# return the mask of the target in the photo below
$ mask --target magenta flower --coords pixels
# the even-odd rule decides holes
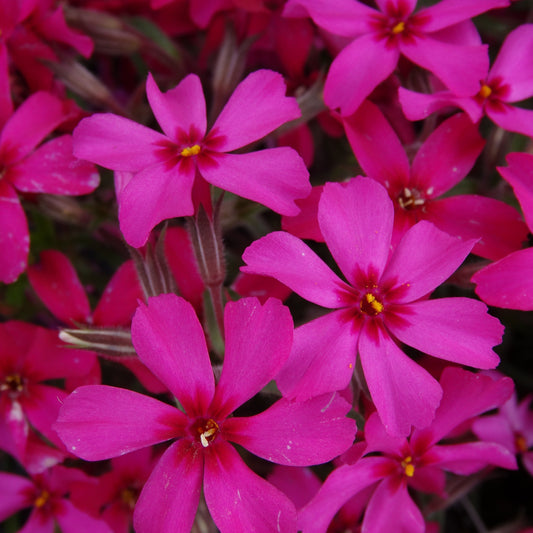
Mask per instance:
[[[413,533],[424,533],[425,524],[421,513],[408,492],[408,488],[445,497],[445,471],[460,475],[470,475],[490,464],[509,469],[517,469],[513,454],[500,444],[465,440],[455,443],[438,444],[445,438],[450,438],[450,433],[464,422],[484,412],[499,406],[511,395],[513,388],[512,380],[506,377],[496,381],[487,376],[473,374],[457,368],[450,367],[444,370],[440,380],[444,396],[431,426],[421,430],[414,430],[409,438],[394,437],[387,433],[375,413],[370,416],[365,425],[365,437],[367,445],[364,457],[351,464],[346,464],[336,469],[327,479],[317,494],[299,514],[299,527],[305,533],[321,533],[325,531],[337,511],[352,497],[373,486],[373,490],[365,512],[361,530],[370,533],[389,533],[391,524],[395,524],[395,530]]]
[[[301,240],[285,232],[274,232],[254,242],[243,254],[243,271],[272,276],[288,286],[305,299],[334,311],[297,328],[291,357],[276,380],[284,395],[301,400],[332,390],[340,390],[347,386],[354,368],[355,358],[358,353],[371,396],[386,429],[393,434],[408,435],[411,426],[424,427],[430,423],[441,398],[441,388],[435,380],[400,349],[398,341],[435,357],[480,368],[495,368],[499,359],[491,347],[500,342],[504,330],[498,320],[488,315],[485,304],[469,298],[445,298],[430,300],[426,297],[450,276],[472,249],[474,241],[463,242],[439,230],[432,224],[422,221],[410,228],[391,254],[394,209],[386,190],[376,181],[366,178],[357,178],[346,184],[326,183],[321,197],[318,214],[320,229],[327,245],[347,281],[342,280]]]
[[[333,3],[326,0],[289,0],[284,13],[288,16],[300,16],[305,10],[318,26],[336,35],[353,39],[333,60],[325,83],[324,100],[330,108],[340,108],[342,116],[351,115],[378,84],[385,80],[395,69],[401,55],[436,75],[448,88],[459,94],[469,94],[479,88],[479,81],[486,72],[488,65],[486,46],[462,44],[471,32],[465,30],[458,43],[445,37],[446,30],[453,28],[461,33],[458,24],[467,21],[472,17],[494,8],[509,6],[509,0],[443,0],[430,7],[415,12],[417,0],[380,0],[376,2],[378,10],[354,0],[337,0]]]
[[[311,189],[308,179],[308,172],[300,156],[292,148],[282,147],[241,154],[229,153],[263,137],[282,124],[301,115],[295,98],[285,96],[285,86],[282,76],[272,71],[260,70],[249,75],[235,90],[210,131],[206,133],[206,105],[200,79],[193,73],[181,81],[177,87],[165,93],[161,93],[150,74],[147,83],[147,96],[156,118],[164,133],[159,133],[125,118],[109,114],[98,114],[81,121],[74,133],[76,155],[110,169],[135,173],[119,195],[119,218],[121,229],[127,242],[134,247],[140,247],[145,243],[152,228],[164,219],[193,215],[195,210],[193,198],[205,180],[211,184],[262,204],[282,214],[296,214],[299,210],[294,201],[307,195]]]
[[[58,525],[63,533],[112,533],[110,527],[102,520],[92,517],[73,505],[68,496],[70,486],[74,483],[91,479],[80,470],[56,466],[42,473],[29,478],[24,477],[14,474],[0,472],[0,523],[16,512],[25,509],[31,509],[28,519],[20,531],[30,533],[49,533],[55,531]]]
[[[175,440],[162,456],[143,489],[134,512],[134,522],[137,532],[189,532],[193,522],[202,486],[210,513],[221,531],[295,531],[295,509],[289,499],[247,467],[229,441],[239,444],[260,457],[280,464],[304,466],[328,461],[349,447],[355,434],[355,422],[344,417],[350,406],[337,394],[327,394],[303,403],[292,403],[282,398],[264,412],[250,417],[230,417],[231,413],[263,388],[277,373],[289,355],[293,331],[290,311],[277,300],[270,299],[262,307],[254,297],[227,304],[225,311],[226,354],[221,376],[216,386],[202,328],[190,304],[181,298],[168,294],[149,299],[148,306],[140,305],[132,324],[132,339],[141,360],[170,388],[183,410],[131,391],[105,386],[79,387],[65,402],[55,427],[70,451],[87,460],[105,459],[168,440]]]
[[[531,275],[533,267],[533,248],[527,248],[512,253],[480,270],[471,279],[476,285],[476,294],[489,305],[498,307],[523,310],[533,310],[533,276]],[[510,183],[520,204],[527,224],[530,230],[533,231],[533,155],[524,153],[512,153],[507,156],[508,167],[498,167],[499,172],[509,184]]]
[[[513,106],[512,103],[524,100],[533,96],[533,58],[527,51],[533,47],[533,24],[524,24],[508,34],[491,69],[486,71],[480,78],[479,86],[468,94],[459,94],[453,91],[441,90],[431,94],[418,93],[400,88],[399,97],[403,111],[410,120],[420,120],[438,110],[452,106],[459,107],[469,114],[472,121],[477,122],[485,115],[501,128],[533,137],[533,111]]]
[[[464,240],[478,239],[473,249],[474,254],[496,260],[520,248],[527,235],[527,229],[517,210],[501,201],[477,195],[464,194],[445,197],[440,197],[462,180],[472,168],[484,145],[476,127],[466,114],[458,114],[442,122],[419,148],[411,164],[400,140],[377,106],[366,101],[354,115],[345,119],[344,123],[347,136],[358,162],[368,176],[380,182],[387,189],[395,208],[393,243],[397,243],[410,226],[421,220],[428,220],[447,233],[458,236]]]
[[[40,92],[32,95],[14,112],[4,124],[0,124],[0,238],[0,246],[3,250],[0,261],[0,281],[7,283],[13,282],[26,269],[29,246],[29,235],[26,217],[20,204],[17,192],[26,193],[44,193],[62,195],[78,195],[90,193],[99,185],[99,177],[93,165],[76,159],[72,154],[72,138],[68,135],[63,135],[39,145],[66,118],[61,101],[49,93]]]

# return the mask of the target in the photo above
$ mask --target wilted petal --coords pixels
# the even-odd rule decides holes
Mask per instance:
[[[342,310],[332,312],[299,327],[295,330],[293,349],[289,359],[276,378],[277,383],[284,396],[297,401],[302,401],[327,392],[345,389],[348,384],[353,373],[355,361],[357,341],[359,333],[359,324],[355,322],[347,311]]]
[[[191,442],[187,439],[181,439],[170,446],[161,457],[145,485],[135,507],[134,516],[134,522],[135,530],[150,533],[190,533],[201,493],[203,468],[203,454],[195,452],[191,447]]]
[[[325,104],[332,109],[340,108],[341,115],[346,116],[353,114],[365,98],[373,91],[376,86],[387,78],[394,70],[398,62],[399,52],[397,48],[385,46],[385,42],[376,40],[375,35],[363,35],[344,48],[332,62],[325,82],[324,93]]]
[[[296,512],[293,504],[286,496],[268,482],[258,476],[247,467],[234,448],[226,442],[219,442],[210,453],[205,453],[204,493],[207,505],[217,527],[224,533],[240,531],[254,531],[258,533],[269,533],[276,531],[291,533],[296,533]]]
[[[390,320],[387,324],[388,329],[402,342],[423,352],[442,359],[482,369],[495,368],[499,362],[499,357],[491,348],[501,342],[504,328],[498,320],[487,313],[487,307],[481,302],[468,298],[458,297],[420,301],[395,307],[395,314],[399,320]]]
[[[441,284],[460,266],[471,250],[475,241],[471,240],[465,242],[442,231],[429,222],[421,221],[410,228],[397,246],[384,272],[380,283],[384,285],[393,285],[392,291],[387,297],[393,303],[405,303],[422,297],[428,294]]]
[[[422,427],[429,425],[433,418],[442,396],[441,387],[429,373],[406,355],[378,326],[373,332],[365,331],[361,332],[359,343],[359,352],[364,373],[372,399],[386,431],[396,436],[407,436],[411,430],[411,426]]]
[[[362,278],[372,277],[376,283],[381,275],[389,257],[394,215],[394,208],[385,188],[376,181],[368,178],[355,178],[345,184],[327,183],[320,199],[318,217],[320,228],[328,247],[347,280],[356,287]]]
[[[178,399],[188,416],[203,415],[211,402],[214,392],[214,378],[202,327],[191,304],[182,298],[172,294],[164,294],[148,299],[148,305],[140,304],[132,320],[132,342],[141,360],[170,390]]]
[[[294,200],[306,197],[310,192],[309,174],[303,161],[296,151],[288,147],[279,147],[242,154],[217,154],[207,160],[201,156],[198,160],[198,167],[202,177],[211,184],[238,195],[266,206],[278,213],[286,215],[295,215],[300,211]]]
[[[214,149],[218,152],[229,152],[262,138],[269,133],[286,122],[300,117],[301,113],[295,98],[285,96],[286,90],[286,85],[282,75],[276,72],[263,69],[251,73],[237,86],[218,117],[207,139],[215,143]]]
[[[174,88],[164,93],[160,91],[150,72],[146,84],[147,98],[154,114],[165,135],[173,141],[177,142],[181,133],[192,136],[191,140],[202,139],[206,131],[206,112],[205,99],[200,79],[196,74],[191,74],[186,77]]]
[[[161,161],[161,157],[157,150],[169,143],[167,138],[161,134],[131,120],[112,114],[96,114],[82,120],[73,132],[73,150],[76,157],[95,163],[109,169],[136,172]]]
[[[475,292],[481,299],[489,305],[508,309],[533,310],[533,278],[531,274],[533,267],[533,247],[515,252],[496,262],[491,264],[477,272],[470,280],[476,284]]]
[[[126,241],[132,246],[138,248],[145,244],[153,227],[163,220],[181,216],[190,216],[195,212],[192,200],[192,192],[195,175],[195,169],[193,165],[185,164],[179,164],[175,166],[169,166],[164,163],[160,163],[144,170],[135,175],[121,193],[119,205],[119,217],[120,227]]]
[[[289,356],[293,337],[293,322],[289,309],[278,300],[271,298],[262,306],[256,298],[243,298],[236,302],[230,302],[226,305],[224,314],[225,334],[225,356],[221,376],[216,388],[214,403],[218,408],[212,415],[223,419],[266,386],[276,375]]]
[[[283,232],[273,232],[253,242],[245,251],[242,257],[246,265],[240,269],[244,272],[264,275],[273,277],[290,288],[304,298],[323,307],[336,308],[343,306],[345,302],[345,296],[350,290],[349,286],[338,278],[335,274],[309,246],[293,235]]]
[[[244,447],[256,455],[275,463],[293,466],[305,466],[323,463],[331,460],[345,451],[352,445],[356,430],[355,421],[345,416],[351,406],[336,392],[319,396],[304,402],[298,402],[281,399],[264,412],[254,416],[245,418],[234,417],[225,421],[224,432],[228,439]]]
[[[176,408],[147,396],[125,389],[101,385],[91,385],[78,388],[65,400],[54,428],[69,450],[80,458],[92,461],[110,458],[183,435],[186,419],[185,415]]]

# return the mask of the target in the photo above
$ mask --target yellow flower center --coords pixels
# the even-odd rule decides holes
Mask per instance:
[[[403,21],[399,21],[392,29],[391,32],[396,35],[397,34],[402,33],[405,29],[405,24]]]
[[[200,153],[201,149],[200,145],[196,144],[194,145],[189,147],[185,147],[179,154],[183,157],[189,157],[197,155]]]
[[[18,374],[12,374],[5,377],[3,383],[0,383],[0,392],[7,391],[14,393],[19,393],[23,391],[24,385],[23,378]]]
[[[34,501],[34,506],[37,508],[41,508],[45,506],[48,501],[50,497],[50,493],[47,490],[43,489]]]
[[[366,293],[361,300],[360,304],[360,308],[362,312],[368,315],[372,316],[376,316],[382,312],[384,307],[382,302],[379,301],[374,294],[370,293]]]
[[[415,467],[412,463],[412,460],[413,461],[411,456],[406,456],[401,463],[401,465],[404,471],[404,474],[408,477],[413,477],[415,471]]]
[[[491,87],[485,84],[482,84],[478,94],[482,99],[486,99],[487,98],[492,94],[492,90]]]
[[[213,442],[219,430],[218,424],[214,420],[210,419],[205,422],[205,424],[199,425],[197,429],[202,446],[206,448]]]

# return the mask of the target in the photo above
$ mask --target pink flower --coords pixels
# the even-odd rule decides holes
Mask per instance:
[[[398,341],[435,357],[480,368],[495,368],[499,359],[490,347],[501,342],[503,329],[498,320],[490,316],[481,302],[467,298],[444,298],[431,300],[426,297],[450,276],[472,249],[474,241],[463,242],[441,231],[426,221],[419,222],[408,230],[391,254],[394,208],[386,190],[373,179],[357,178],[346,184],[326,183],[320,200],[318,216],[321,232],[330,251],[348,282],[342,280],[301,240],[285,232],[274,232],[254,242],[243,254],[243,271],[272,276],[288,286],[305,299],[334,311],[301,326],[296,331],[291,357],[276,380],[284,395],[301,400],[329,391],[344,389],[350,380],[358,353],[371,396],[386,429],[393,434],[407,435],[411,426],[424,427],[430,423],[441,398],[441,388],[437,382],[399,348]]]
[[[307,170],[299,155],[292,148],[282,147],[241,154],[229,153],[263,137],[282,124],[301,115],[295,98],[285,96],[285,86],[282,76],[272,71],[260,70],[249,75],[235,90],[210,131],[206,133],[206,106],[200,79],[192,74],[183,79],[177,87],[165,93],[161,93],[150,74],[147,83],[147,97],[164,135],[124,118],[110,114],[98,114],[83,120],[74,132],[76,155],[110,169],[135,173],[119,195],[119,218],[121,229],[127,242],[134,247],[140,247],[145,243],[152,228],[164,219],[195,214],[195,197],[206,182],[262,204],[282,214],[296,214],[299,210],[294,201],[307,195],[310,189]]]
[[[476,294],[489,305],[498,307],[523,310],[533,310],[533,278],[531,274],[533,269],[533,248],[527,248],[512,253],[480,270],[471,279],[476,285]],[[530,230],[533,231],[533,155],[524,153],[512,153],[507,156],[508,167],[498,167],[499,171],[506,181],[510,183],[520,204],[527,224]]]
[[[442,0],[434,5],[413,13],[417,4],[416,0],[377,0],[378,11],[360,2],[352,0],[338,0],[334,3],[324,0],[289,0],[284,11],[287,16],[300,16],[306,11],[318,26],[334,34],[353,39],[333,60],[325,83],[324,100],[330,108],[340,108],[342,116],[351,115],[378,84],[385,80],[396,68],[400,55],[435,74],[447,87],[459,94],[468,94],[479,88],[479,81],[486,72],[488,61],[486,47],[478,45],[464,45],[465,36],[471,33],[463,27],[460,31],[461,41],[458,45],[446,37],[446,30],[459,29],[459,23],[464,23],[472,17],[491,9],[510,5],[508,0]]]
[[[113,533],[108,525],[103,521],[90,516],[73,505],[68,496],[72,483],[91,479],[80,470],[56,466],[38,475],[34,475],[32,479],[9,473],[0,472],[0,522],[4,520],[19,510],[31,509],[28,519],[20,531],[41,533],[54,531],[58,524],[63,533],[78,533],[82,532],[101,533]]]
[[[399,96],[403,111],[410,120],[419,120],[426,117],[436,111],[451,106],[459,107],[469,114],[472,121],[477,122],[485,115],[501,128],[533,137],[533,111],[509,105],[533,96],[533,59],[527,51],[533,47],[533,24],[524,24],[508,34],[491,69],[482,75],[478,87],[467,94],[460,94],[453,91],[441,90],[431,94],[422,94],[400,88]]]
[[[221,531],[296,531],[294,505],[280,492],[249,469],[229,442],[234,442],[263,458],[280,464],[304,466],[328,461],[349,447],[355,432],[354,421],[343,417],[350,406],[337,393],[324,395],[303,403],[292,403],[282,398],[264,412],[250,417],[228,416],[236,409],[260,391],[277,373],[289,355],[293,329],[289,310],[276,300],[270,299],[262,307],[254,297],[227,304],[225,311],[226,354],[221,376],[216,386],[202,328],[190,304],[177,296],[168,294],[149,299],[148,306],[140,305],[132,324],[132,339],[141,360],[170,388],[183,410],[131,391],[105,386],[79,387],[65,402],[55,427],[70,451],[87,460],[97,460],[112,457],[168,440],[175,440],[162,456],[143,489],[134,512],[134,524],[138,533],[190,531],[203,485],[206,503],[215,522]]]
[[[65,120],[62,102],[51,94],[43,92],[38,92],[29,97],[1,126],[0,137],[0,244],[2,251],[0,262],[0,281],[8,283],[13,282],[26,269],[29,246],[29,235],[26,217],[20,204],[17,192],[26,193],[42,193],[66,195],[79,195],[91,192],[99,185],[99,177],[93,165],[76,159],[72,153],[72,138],[68,135],[63,135],[40,145],[43,140],[60,124]]]
[[[421,145],[411,163],[398,137],[377,106],[366,101],[353,116],[344,119],[346,133],[357,160],[367,175],[380,182],[387,190],[395,208],[393,243],[397,243],[406,230],[420,220],[427,220],[435,224],[439,229],[464,240],[478,239],[472,253],[496,260],[520,248],[527,235],[527,229],[516,209],[500,201],[478,195],[465,194],[441,197],[462,180],[472,168],[485,144],[476,127],[466,114],[458,114],[442,122]]]
[[[512,454],[504,447],[498,444],[474,441],[438,444],[463,422],[500,405],[509,397],[513,389],[513,381],[506,377],[496,381],[487,376],[473,374],[457,368],[449,367],[442,374],[440,381],[443,391],[443,398],[430,427],[414,431],[408,439],[389,435],[374,412],[365,423],[365,437],[367,445],[364,457],[351,464],[346,464],[336,469],[327,479],[317,494],[299,514],[299,526],[304,533],[323,532],[343,504],[369,487],[374,487],[364,515],[362,530],[371,533],[388,533],[393,523],[396,530],[412,533],[421,533],[425,531],[424,520],[420,511],[412,499],[407,489],[446,496],[445,487],[445,471],[460,475],[470,475],[490,464],[510,469],[516,469],[516,462]]]

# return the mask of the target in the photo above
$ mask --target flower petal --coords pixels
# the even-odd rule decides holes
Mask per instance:
[[[177,437],[182,436],[186,422],[186,416],[176,408],[147,396],[128,390],[102,385],[91,385],[78,388],[65,400],[54,428],[69,450],[80,458],[92,461],[110,458]]]
[[[98,172],[93,164],[74,158],[72,151],[72,138],[67,134],[49,141],[38,148],[26,158],[17,164],[10,168],[10,177],[15,188],[22,192],[43,193],[62,195],[80,195],[90,193],[98,186],[100,179]]]
[[[402,342],[432,356],[481,369],[495,368],[499,362],[499,357],[491,348],[501,342],[504,328],[498,320],[488,314],[484,303],[469,298],[458,297],[421,301],[399,306],[394,310],[398,319],[387,322],[388,329]]]
[[[331,460],[344,452],[352,445],[356,430],[355,421],[345,416],[351,407],[337,392],[324,394],[304,402],[289,401],[283,398],[279,400],[267,410],[255,416],[244,418],[237,417],[226,420],[224,426],[225,436],[230,440],[241,445],[256,455],[272,462],[292,466],[306,466],[324,463]]]
[[[531,272],[533,265],[533,247],[515,252],[496,262],[491,264],[477,272],[470,280],[476,284],[475,292],[481,299],[489,305],[508,309],[533,310],[533,279]]]
[[[192,192],[195,175],[195,167],[187,163],[169,167],[164,162],[150,167],[134,175],[120,195],[119,200],[119,217],[120,227],[126,241],[132,246],[138,248],[145,244],[152,229],[163,220],[181,216],[190,216],[195,212],[192,200]]]
[[[243,298],[236,302],[230,302],[226,305],[224,314],[225,336],[225,356],[221,376],[216,388],[215,398],[212,405],[218,410],[211,415],[224,419],[237,408],[257,393],[273,379],[289,356],[293,337],[293,322],[289,309],[278,300],[271,298],[262,306],[256,298]]]
[[[174,88],[164,93],[160,91],[150,72],[146,84],[146,91],[148,100],[154,114],[165,135],[174,142],[181,141],[180,136],[184,134],[194,141],[202,139],[205,135],[207,124],[205,99],[200,79],[195,73],[187,76]]]
[[[112,114],[96,114],[82,120],[73,132],[73,152],[76,157],[92,162],[109,169],[136,172],[161,161],[161,157],[157,152],[168,143],[168,139],[161,134],[131,120]]]
[[[90,310],[88,298],[72,264],[66,256],[57,250],[47,250],[40,253],[39,262],[29,267],[27,273],[31,286],[48,309],[61,321],[72,326],[76,323],[88,323],[90,315]],[[65,298],[66,293],[69,297]]]
[[[0,134],[0,157],[6,166],[18,161],[23,157],[27,155],[66,118],[61,101],[52,94],[40,91],[27,98],[9,118]]]
[[[182,298],[172,294],[164,294],[148,299],[148,305],[140,304],[132,320],[132,342],[141,360],[170,390],[174,394],[189,416],[204,415],[214,395],[214,378],[203,330],[191,304]]]
[[[143,488],[134,510],[134,525],[136,531],[164,533],[189,533],[193,524],[201,492],[203,468],[203,454],[194,452],[191,448],[191,442],[187,439],[181,439],[170,446],[161,457]]]
[[[112,533],[110,526],[102,519],[93,517],[74,506],[68,499],[64,498],[61,501],[60,511],[56,512],[55,517],[61,529],[62,533],[80,533],[84,532],[97,533]]]
[[[486,106],[486,115],[496,124],[507,131],[516,132],[526,136],[533,137],[533,110],[529,109],[524,109],[506,104],[499,101],[497,105],[493,105],[489,102]]]
[[[407,185],[409,180],[410,168],[407,156],[400,140],[395,132],[378,107],[370,101],[366,101],[361,104],[356,113],[344,119],[343,122],[348,140],[356,157],[357,161],[364,171],[366,175],[376,180],[388,189],[394,190]]]
[[[407,436],[411,430],[411,426],[420,427],[427,426],[432,420],[442,396],[441,387],[429,373],[406,355],[385,332],[379,327],[370,332],[368,327],[360,333],[359,346],[359,352],[365,377],[371,396],[381,420],[387,432],[395,436]]]
[[[259,274],[273,277],[290,288],[304,298],[323,307],[338,308],[345,304],[345,296],[350,290],[349,286],[342,281],[336,275],[309,246],[293,235],[283,232],[273,232],[253,242],[244,252],[242,257],[246,265],[240,269],[248,273]]]
[[[387,47],[384,41],[378,41],[374,35],[370,34],[358,38],[343,49],[332,62],[324,85],[324,98],[326,105],[332,109],[340,108],[341,116],[348,116],[354,113],[366,97],[383,81],[393,72],[398,62],[399,52],[396,47]]]
[[[533,82],[533,57],[527,51],[533,47],[533,24],[523,24],[515,29],[507,35],[501,47],[489,73],[488,82],[498,79],[506,85],[506,92],[505,101],[510,102],[514,102],[523,100],[529,97],[533,94],[532,82]]]
[[[2,250],[0,261],[0,280],[4,283],[13,283],[25,269],[27,265],[27,260],[29,249],[29,232],[26,217],[15,191],[6,180],[0,182],[0,246]]]
[[[344,389],[348,384],[353,373],[359,329],[359,325],[350,313],[344,310],[332,312],[311,321],[295,329],[293,348],[289,359],[276,378],[277,383],[284,396],[297,401],[302,401],[324,393]]]
[[[410,228],[395,249],[382,277],[381,283],[386,286],[391,284],[392,288],[387,295],[387,300],[396,303],[405,303],[422,297],[428,294],[441,284],[460,266],[474,246],[475,240],[470,240],[465,242],[442,231],[429,222],[421,221]]]
[[[33,483],[27,478],[7,472],[0,472],[0,522],[2,522],[20,510],[30,506],[28,495],[34,488]]]
[[[308,171],[302,159],[294,149],[287,147],[280,147],[242,154],[215,154],[209,159],[198,157],[198,167],[202,177],[211,184],[238,195],[266,206],[278,213],[285,215],[295,215],[300,211],[294,200],[306,197],[311,191]]]
[[[301,113],[295,98],[285,96],[286,90],[286,85],[282,75],[276,72],[263,69],[251,73],[238,85],[219,115],[208,136],[209,141],[215,143],[214,149],[218,152],[229,152],[262,138],[286,122],[300,117]]]
[[[385,188],[373,179],[358,177],[345,184],[335,183],[326,183],[319,204],[318,218],[321,231],[330,251],[349,283],[357,287],[372,278],[376,284],[382,274],[389,257],[394,215],[394,207]]]
[[[240,531],[254,531],[258,533],[269,533],[276,531],[291,533],[296,533],[296,512],[293,504],[287,497],[272,485],[258,476],[248,468],[233,447],[225,442],[220,442],[213,448],[211,453],[205,453],[204,493],[207,505],[215,523],[220,530],[225,533]]]

